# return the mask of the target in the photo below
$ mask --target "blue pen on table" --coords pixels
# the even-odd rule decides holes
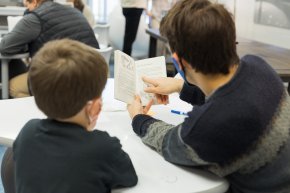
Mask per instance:
[[[185,112],[175,110],[171,110],[171,114],[172,113],[180,115],[184,115],[188,116],[189,115]]]

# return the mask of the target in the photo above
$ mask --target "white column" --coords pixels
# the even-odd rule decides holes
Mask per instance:
[[[107,23],[107,0],[98,0],[98,18],[97,23]]]

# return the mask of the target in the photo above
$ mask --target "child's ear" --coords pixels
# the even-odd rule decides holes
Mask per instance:
[[[102,100],[100,96],[99,98],[98,98],[91,100],[88,108],[88,112],[90,117],[93,118],[97,118],[101,111],[102,107]]]
[[[98,98],[97,98],[87,102],[86,108],[85,110],[88,117],[88,124],[86,129],[89,131],[91,131],[95,128],[96,122],[101,111],[102,105],[102,101],[100,97]]]

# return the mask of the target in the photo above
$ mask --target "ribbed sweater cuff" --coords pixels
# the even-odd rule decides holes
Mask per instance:
[[[179,96],[181,100],[186,101],[186,102],[190,101],[190,97],[188,97],[192,95],[191,87],[190,89],[191,86],[185,83],[184,82],[182,89],[180,93],[180,96]]]
[[[135,116],[132,121],[132,126],[134,131],[137,135],[141,137],[145,136],[145,135],[147,131],[147,127],[143,124],[145,123],[149,120],[150,120],[154,119],[150,116],[142,114],[139,114]]]

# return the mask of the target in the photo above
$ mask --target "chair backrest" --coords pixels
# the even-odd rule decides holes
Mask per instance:
[[[111,54],[112,54],[113,49],[112,47],[109,47],[105,48],[97,49],[97,50],[104,58],[108,66],[109,69],[109,63]],[[111,70],[108,70],[108,78],[110,74],[109,71]]]
[[[10,33],[18,22],[19,21],[24,17],[22,16],[7,16],[8,29],[8,33],[9,31]]]
[[[110,57],[113,50],[113,48],[112,47],[109,47],[105,48],[97,49],[98,52],[104,57],[106,62],[107,62],[108,65],[109,63]]]
[[[98,41],[100,45],[101,49],[103,47],[108,47],[109,41],[109,31],[110,25],[108,24],[96,24],[93,28],[94,31],[97,35],[98,33]]]

